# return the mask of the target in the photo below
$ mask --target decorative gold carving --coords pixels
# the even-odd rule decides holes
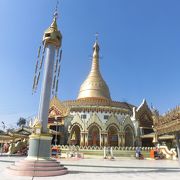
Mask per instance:
[[[58,97],[54,97],[50,102],[50,106],[49,111],[50,112],[49,117],[53,117],[59,115],[62,117],[64,117],[68,116],[69,112],[69,108],[67,108],[56,98]]]
[[[180,106],[178,106],[172,110],[168,112],[163,116],[155,116],[154,118],[156,123],[155,123],[154,127],[157,132],[158,136],[159,135],[167,133],[174,133],[178,131],[180,131]]]
[[[51,110],[49,114],[49,117],[53,117],[57,115],[57,114],[55,110]]]
[[[59,30],[58,29],[56,21],[56,17],[55,16],[51,25],[44,33],[43,40],[43,44],[44,42],[45,46],[48,44],[52,44],[56,46],[56,47],[60,47],[61,46],[62,36]]]
[[[105,126],[99,118],[96,113],[93,113],[90,118],[87,122],[87,129],[93,124],[97,124],[101,129],[101,130],[105,131]]]
[[[132,121],[131,120],[129,116],[128,116],[126,117],[125,117],[124,121],[122,123],[123,129],[129,125],[133,128],[134,131],[134,126]]]
[[[116,116],[114,114],[110,116],[108,120],[105,124],[106,125],[106,129],[107,129],[111,126],[114,125],[118,128],[118,132],[119,130],[120,132],[121,126]]]
[[[39,139],[48,140],[52,140],[52,135],[50,134],[32,134],[28,137],[31,139]]]
[[[79,115],[80,114],[76,114],[71,122],[71,126],[69,130],[69,132],[72,130],[73,126],[77,124],[80,128],[81,130],[85,131],[85,122],[84,124]]]
[[[42,124],[41,126],[41,123],[37,117],[36,117],[33,123],[32,127],[35,128],[41,128]]]
[[[131,114],[133,106],[127,103],[113,101],[105,99],[96,98],[90,97],[92,98],[77,99],[79,100],[65,101],[61,103],[66,107],[71,109],[71,111],[90,111],[92,110],[98,112],[105,112],[122,113],[126,113]]]

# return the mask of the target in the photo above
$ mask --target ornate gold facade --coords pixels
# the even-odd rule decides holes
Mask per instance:
[[[177,106],[176,108],[171,111],[167,113],[163,116],[154,116],[154,128],[155,128],[158,135],[166,134],[170,133],[172,134],[173,132],[173,134],[179,131],[180,131],[180,106]]]
[[[152,122],[150,111],[145,101],[139,108],[137,108],[126,103],[116,102],[93,98],[76,100],[74,101],[67,101],[61,102],[56,98],[52,98],[49,114],[49,120],[59,117],[62,121],[57,124],[59,126],[64,126],[67,138],[62,133],[60,137],[66,139],[65,144],[74,144],[84,146],[121,146],[132,146],[137,145],[140,141],[140,135],[137,134],[137,132],[140,127],[139,125],[143,125],[142,129],[152,129]],[[49,122],[49,126],[50,125],[55,127],[56,125]],[[73,135],[75,134],[76,139],[71,140]],[[131,119],[135,114],[136,120]],[[138,128],[135,127],[135,123],[137,123]],[[107,115],[107,119],[103,118]],[[148,123],[144,123],[145,120]],[[149,126],[149,120],[151,123]],[[133,114],[134,107],[135,109]]]

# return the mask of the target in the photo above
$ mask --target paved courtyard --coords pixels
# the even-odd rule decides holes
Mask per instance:
[[[0,179],[5,180],[14,180],[12,179],[21,180],[51,180],[61,179],[66,180],[100,180],[98,179],[106,180],[110,180],[114,178],[125,180],[133,179],[144,180],[150,180],[158,178],[158,180],[179,180],[180,176],[180,167],[178,161],[160,160],[138,160],[131,158],[117,158],[114,160],[106,160],[98,158],[94,159],[69,160],[61,160],[61,163],[65,165],[68,168],[69,172],[67,175],[50,177],[27,177],[15,176],[9,175],[6,171],[6,167],[13,163],[24,158],[20,157],[0,157]]]

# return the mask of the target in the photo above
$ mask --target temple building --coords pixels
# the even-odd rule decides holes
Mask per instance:
[[[76,100],[71,100],[62,102],[55,96],[51,101],[49,111],[49,128],[58,132],[54,137],[52,143],[63,144],[71,144],[83,146],[153,146],[152,142],[152,138],[144,136],[145,135],[153,132],[152,126],[153,126],[152,112],[148,106],[146,100],[143,100],[140,106],[138,107],[135,106],[126,102],[112,101],[109,88],[102,76],[100,71],[99,56],[99,52],[100,48],[97,40],[96,40],[93,47],[92,65],[89,74],[81,86]]]

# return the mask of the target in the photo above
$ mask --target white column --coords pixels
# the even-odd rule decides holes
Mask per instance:
[[[122,146],[125,146],[125,133],[123,132],[121,136],[122,139],[121,140],[122,144],[121,142]]]
[[[102,138],[101,134],[101,130],[99,135],[100,141],[100,146],[101,148],[102,140],[101,138]]]
[[[85,133],[85,146],[88,146],[88,133]]]
[[[104,142],[104,134],[101,134],[102,141],[102,145],[103,147],[105,143]]]
[[[38,114],[38,118],[40,121],[42,125],[42,133],[48,133],[47,130],[48,119],[50,98],[51,98],[51,90],[53,75],[54,60],[55,54],[55,49],[56,49],[54,45],[50,45],[50,43],[46,48],[46,54],[44,68],[43,79],[42,83],[42,87],[40,97],[40,101]]]
[[[84,136],[85,136],[83,132],[81,132],[80,141],[80,146],[84,146]]]
[[[106,147],[104,145],[104,159],[108,158],[106,156]]]
[[[118,134],[118,146],[122,145],[121,144],[121,136],[119,132]]]
[[[108,142],[107,140],[108,136],[107,138],[108,134],[104,134],[104,142],[105,144],[103,145],[107,146]]]
[[[111,146],[110,150],[111,158],[114,158],[113,153],[113,148]]]

